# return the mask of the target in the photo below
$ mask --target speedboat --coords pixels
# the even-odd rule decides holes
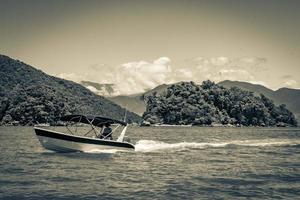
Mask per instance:
[[[35,132],[42,146],[47,149],[52,151],[61,152],[80,152],[117,149],[118,150],[134,150],[136,146],[124,140],[125,135],[128,124],[125,122],[109,118],[97,116],[73,115],[66,115],[68,116],[61,117],[60,121],[64,122],[67,132],[65,133],[39,127],[34,127]],[[117,129],[122,126],[123,128],[120,133],[119,137],[115,140],[111,140],[104,138],[98,138],[100,131],[99,129],[105,125],[113,125],[117,126],[113,129],[111,134],[116,132]],[[82,127],[88,125],[88,130],[83,133],[79,134],[77,133]],[[88,135],[94,134],[94,137],[88,136]]]

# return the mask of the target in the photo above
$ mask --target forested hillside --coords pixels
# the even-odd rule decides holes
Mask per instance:
[[[256,95],[264,94],[267,97],[273,100],[276,105],[285,104],[288,109],[293,112],[295,116],[298,121],[300,120],[300,90],[298,89],[286,88],[281,88],[277,90],[274,91],[261,85],[253,84],[245,82],[235,81],[226,80],[219,83],[217,84],[223,86],[226,88],[229,88],[235,86],[236,86],[242,89],[252,92]]]
[[[236,87],[232,87],[228,89],[222,86],[215,84],[209,80],[203,82],[202,85],[197,85],[192,82],[185,82],[172,85],[163,92],[159,94],[154,93],[154,94],[147,97],[147,106],[146,111],[143,115],[143,119],[153,124],[158,123],[187,125],[185,124],[202,125],[221,124],[225,125],[229,124],[233,125],[256,126],[297,126],[297,122],[293,114],[283,104],[278,106],[275,105],[272,100],[263,95],[257,96],[250,92]]]
[[[0,123],[3,125],[7,124],[26,125],[41,123],[55,123],[60,116],[68,114],[86,114],[107,116],[121,120],[124,116],[125,110],[118,105],[104,98],[93,93],[79,84],[52,76],[50,76],[41,71],[34,68],[20,61],[12,59],[6,56],[0,55]],[[129,112],[127,115],[129,121],[139,122],[141,118],[136,114]]]

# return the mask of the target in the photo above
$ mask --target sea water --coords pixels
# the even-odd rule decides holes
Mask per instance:
[[[36,137],[32,127],[0,127],[0,199],[296,199],[300,197],[300,129],[294,128],[211,128],[189,127],[128,127],[127,135],[136,146],[136,151],[122,151],[112,150],[104,152],[94,151],[82,153],[56,153],[43,149]]]

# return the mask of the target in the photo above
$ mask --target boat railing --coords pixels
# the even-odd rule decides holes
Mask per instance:
[[[94,133],[95,137],[97,137],[97,138],[102,134],[103,128],[104,125],[107,124],[107,121],[101,122],[97,121],[96,118],[97,117],[93,117],[79,116],[77,115],[66,120],[67,122],[65,127],[71,135],[75,135],[79,134],[77,132],[80,126],[77,125],[80,124],[88,124],[91,128],[86,131],[83,134],[82,131],[80,135],[86,136],[91,133]],[[110,137],[113,133],[115,133],[120,126],[121,126],[120,122],[115,122],[117,123],[111,123],[117,125],[108,135],[103,136],[102,140],[103,139],[106,139]],[[127,126],[127,123],[117,139],[117,141],[123,141]],[[102,128],[102,130],[98,130],[98,128]],[[74,129],[75,127],[75,131]]]

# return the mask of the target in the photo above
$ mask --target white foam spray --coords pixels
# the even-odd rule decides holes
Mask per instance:
[[[95,153],[95,154],[100,153],[109,154],[113,154],[121,151],[123,150],[117,149],[101,149],[103,150],[99,149],[90,149],[92,150],[83,151],[86,153]]]
[[[176,149],[174,150],[195,149],[216,148],[220,148],[230,146],[228,145],[243,146],[255,147],[274,146],[291,146],[298,145],[300,144],[300,140],[279,140],[269,139],[266,139],[262,140],[240,140],[221,142],[205,142],[201,143],[191,142],[184,142],[169,144],[171,143],[165,143],[160,141],[146,140],[141,140],[136,143],[135,147],[135,151],[140,152],[147,152],[158,151],[169,150]]]

